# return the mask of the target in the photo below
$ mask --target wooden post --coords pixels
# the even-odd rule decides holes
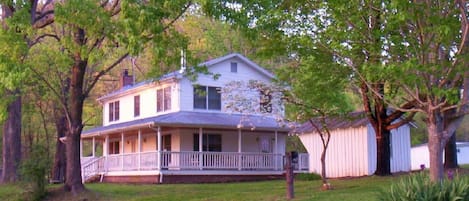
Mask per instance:
[[[141,149],[142,145],[141,130],[142,129],[138,129],[138,141],[137,139],[138,143],[137,147],[138,151],[138,170],[142,169],[141,168],[141,155],[142,147]]]
[[[121,135],[121,170],[124,170],[124,133],[122,130]]]
[[[84,139],[80,138],[80,161],[83,156],[83,140]]]
[[[274,163],[275,170],[279,170],[277,169],[281,168],[281,164],[279,168],[278,155],[278,132],[276,131],[275,130],[274,146],[274,161],[275,165]]]
[[[95,147],[96,146],[95,137],[93,137],[92,140],[92,156],[93,158],[97,155],[94,153],[96,152]]]
[[[157,169],[160,170],[161,170],[162,163],[161,159],[162,153],[161,154],[162,150],[161,148],[162,144],[161,128],[162,127],[158,126],[157,131],[157,145],[158,143],[157,152],[157,159],[158,157],[157,164]]]
[[[286,186],[287,184],[286,191],[287,189],[286,196],[288,200],[289,198],[289,200],[294,198],[294,177],[292,165],[292,156],[290,152],[289,151],[286,155],[286,168],[285,166],[286,174]]]
[[[199,151],[198,149],[199,153],[199,169],[202,170],[203,168],[203,155],[202,153],[203,149],[202,145],[203,147],[203,132],[202,128],[199,128]]]
[[[242,136],[241,129],[238,129],[238,170],[242,170],[242,153],[241,155],[242,147]]]

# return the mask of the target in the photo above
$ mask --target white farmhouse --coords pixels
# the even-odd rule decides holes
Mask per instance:
[[[331,131],[331,139],[326,154],[326,172],[328,177],[332,178],[354,176],[373,175],[376,169],[377,155],[376,136],[374,130],[368,120],[363,114],[363,112],[350,113],[350,119],[332,120],[327,121],[328,127]],[[410,129],[409,124],[407,124],[391,131],[391,172],[395,172],[410,171],[411,166],[410,151]],[[323,148],[320,137],[310,123],[306,122],[296,131],[298,135],[308,152],[309,156],[309,171],[320,174],[321,172],[321,165],[320,158]]]
[[[224,112],[224,103],[219,92],[221,87],[232,81],[241,81],[258,80],[269,83],[272,79],[273,75],[250,60],[239,54],[234,53],[202,63],[211,73],[221,75],[216,81],[211,75],[199,74],[197,81],[193,82],[184,76],[183,71],[176,71],[163,76],[157,80],[151,80],[133,84],[127,72],[123,73],[122,82],[123,88],[97,99],[103,105],[103,126],[86,130],[82,134],[82,142],[91,143],[93,148],[91,156],[81,158],[83,179],[98,178],[102,181],[113,182],[173,183],[178,182],[202,182],[242,180],[277,177],[282,175],[286,137],[289,130],[279,125],[274,116],[264,113],[245,115]],[[95,148],[98,144],[103,147],[102,156],[97,156]]]

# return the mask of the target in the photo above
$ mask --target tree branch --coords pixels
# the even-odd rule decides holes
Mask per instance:
[[[130,53],[126,53],[119,58],[113,63],[109,66],[100,71],[94,78],[89,86],[84,89],[83,97],[87,97],[93,88],[100,78],[102,76],[111,70],[125,59],[129,54]]]
[[[60,42],[60,38],[57,35],[53,34],[44,34],[42,35],[41,35],[36,38],[31,42],[31,46],[33,46],[39,42],[40,42],[41,39],[48,37],[54,38],[55,39],[59,42]]]

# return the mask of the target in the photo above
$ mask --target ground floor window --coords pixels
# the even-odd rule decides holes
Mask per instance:
[[[162,146],[163,144],[162,148],[164,148],[161,150],[166,151],[171,151],[171,136],[170,134],[168,135],[163,135],[162,138]]]
[[[217,152],[221,152],[222,150],[222,138],[220,134],[203,134],[202,139],[202,151],[208,151]],[[193,135],[193,142],[194,151],[199,151],[199,133],[198,135],[197,133]]]
[[[112,141],[114,142],[110,142],[109,145],[109,154],[119,154],[120,152],[120,145],[119,141]]]

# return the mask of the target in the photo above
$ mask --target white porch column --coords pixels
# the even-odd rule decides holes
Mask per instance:
[[[242,136],[241,129],[238,129],[238,170],[241,170],[242,168],[242,158],[241,154],[242,150]]]
[[[122,130],[121,135],[121,170],[125,169],[124,168],[124,133]]]
[[[80,160],[83,156],[83,140],[84,139],[80,138]]]
[[[96,146],[95,142],[96,144],[95,137],[93,137],[92,140],[92,157],[95,157],[96,154],[95,153],[96,149],[95,151],[95,144]]]
[[[199,128],[199,169],[202,170],[203,168],[203,152],[202,154],[203,148],[203,129],[201,128]]]
[[[109,154],[109,135],[106,135],[103,143],[103,156],[108,156]]]
[[[141,129],[138,129],[138,141],[137,139],[138,143],[137,145],[138,153],[138,170],[142,169],[141,168],[141,153],[142,149],[140,148],[142,147],[141,143],[142,145],[141,140],[142,140],[141,135]]]
[[[109,154],[109,135],[106,135],[103,143],[103,151],[104,161],[105,159],[104,164],[104,170],[106,171],[108,170],[107,157]]]
[[[275,170],[278,170],[279,169],[278,154],[277,156],[278,152],[278,132],[276,131],[275,130],[274,146],[274,156]]]
[[[158,126],[157,131],[157,145],[158,143],[157,152],[157,169],[161,170],[161,154],[162,148],[161,150],[162,143],[161,128],[162,127]]]

